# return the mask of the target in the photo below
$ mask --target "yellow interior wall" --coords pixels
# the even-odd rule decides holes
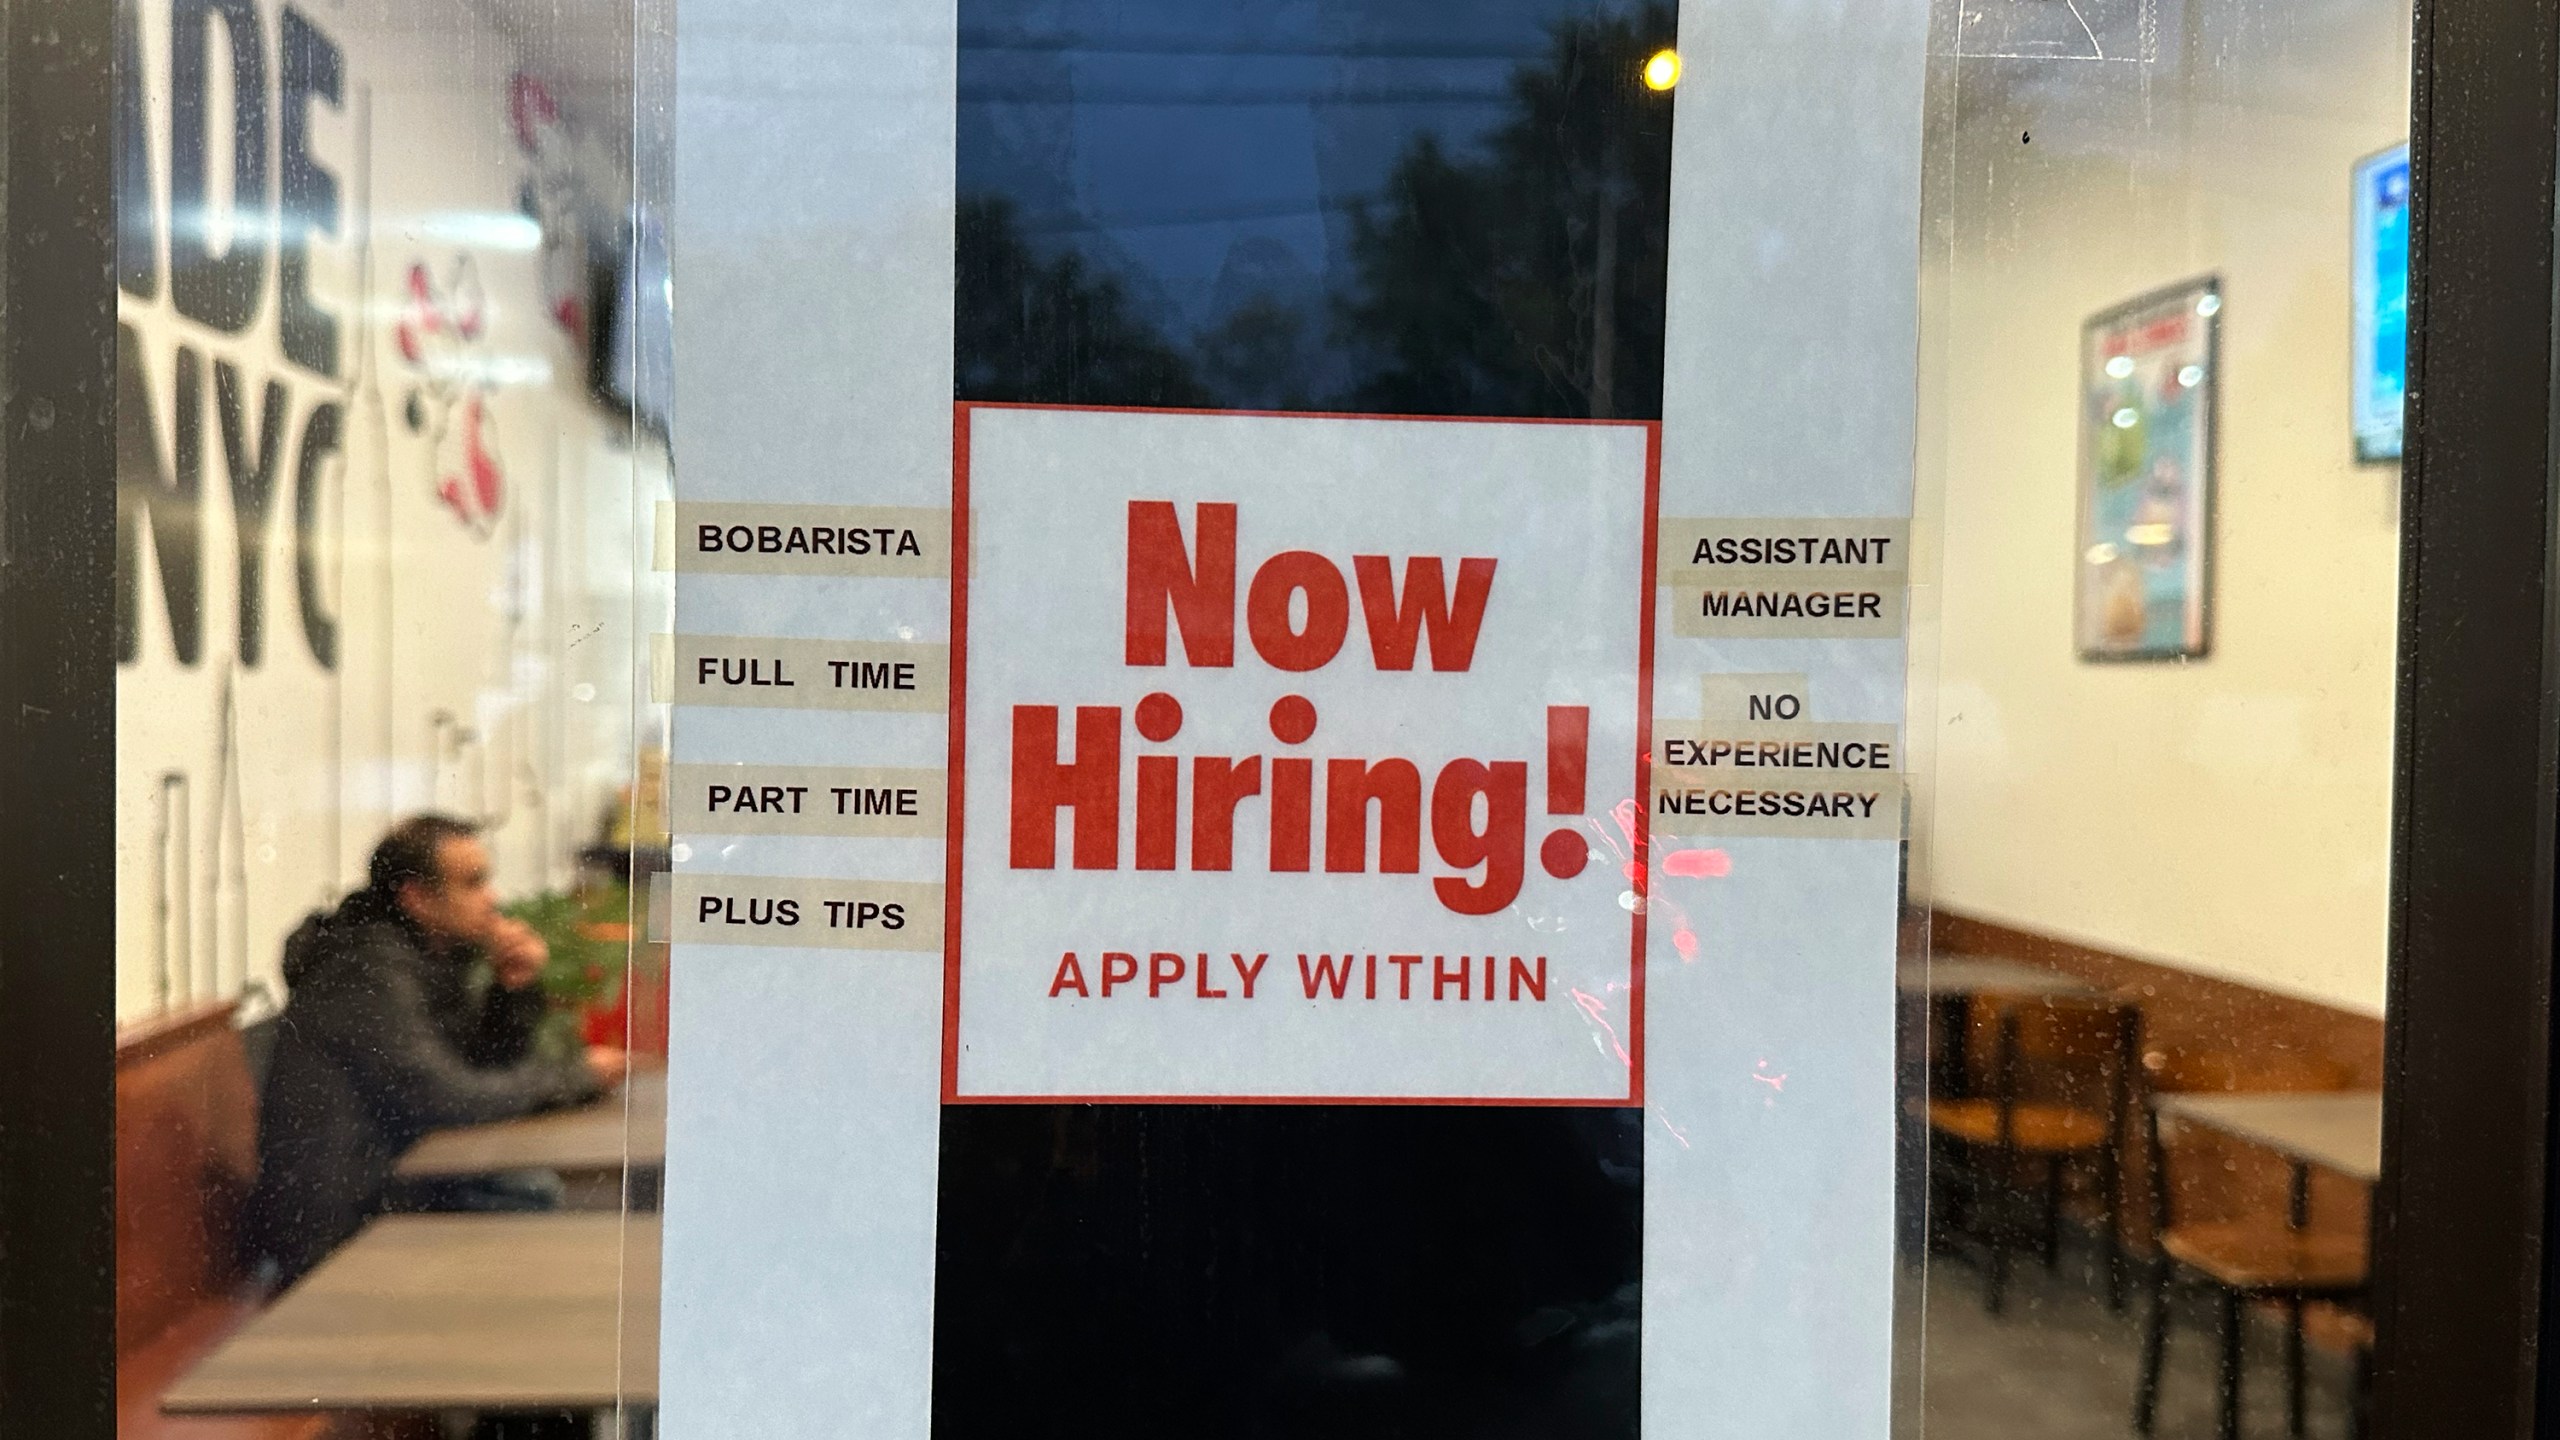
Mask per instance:
[[[1932,141],[1926,245],[1913,685],[1912,900],[2372,1014],[2383,1007],[2397,567],[2397,467],[2355,464],[2348,422],[2350,173],[2354,160],[2405,137],[2409,24],[2405,0],[2312,0],[2188,9],[2152,63],[1986,59],[1943,62]],[[2091,664],[2074,657],[2072,623],[2080,327],[2087,316],[2131,296],[2207,272],[2224,282],[2209,656],[2192,662]]]

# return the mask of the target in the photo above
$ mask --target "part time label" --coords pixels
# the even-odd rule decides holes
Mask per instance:
[[[677,829],[683,834],[747,834],[904,837],[941,837],[948,789],[943,770],[699,763],[673,766],[670,783]]]

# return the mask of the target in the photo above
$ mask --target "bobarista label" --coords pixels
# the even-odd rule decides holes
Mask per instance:
[[[659,566],[686,573],[936,579],[949,576],[951,527],[947,512],[928,508],[677,501],[660,504],[657,513],[657,553]]]

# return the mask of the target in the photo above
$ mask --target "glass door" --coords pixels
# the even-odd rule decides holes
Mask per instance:
[[[0,1428],[144,1436],[176,1424],[295,1434],[1336,1437],[2526,1435],[2535,1422],[2549,1066],[2553,105],[2538,71],[2560,11],[2450,0],[1909,0],[1837,10],[1745,0],[1303,0],[1276,8],[1134,0],[580,2],[546,11],[145,0],[10,29],[0,197],[0,817],[0,1224]]]

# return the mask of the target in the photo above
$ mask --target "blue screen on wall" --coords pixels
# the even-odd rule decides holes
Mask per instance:
[[[2409,149],[2405,143],[2360,161],[2354,171],[2352,420],[2358,461],[2391,461],[2402,454],[2402,415],[2405,386],[2406,314],[2410,177]]]

